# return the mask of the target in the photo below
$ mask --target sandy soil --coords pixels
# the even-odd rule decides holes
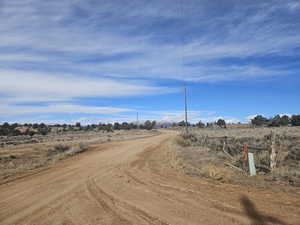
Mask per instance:
[[[21,144],[4,146],[5,147],[0,147],[0,185],[9,182],[13,179],[37,172],[51,166],[61,160],[75,155],[84,151],[89,151],[89,146],[95,144],[102,144],[107,142],[134,139],[142,137],[147,137],[160,134],[158,130],[119,130],[112,133],[94,132],[87,132],[69,133],[57,135],[50,135],[43,136],[39,143],[26,143],[21,142]],[[16,141],[20,136],[14,137],[6,137]],[[0,145],[1,146],[1,140]]]
[[[277,191],[255,189],[227,184],[215,184],[202,179],[185,176],[170,167],[173,158],[168,155],[168,148],[176,132],[169,131],[157,136],[124,141],[93,145],[91,151],[79,155],[65,160],[46,170],[33,175],[22,178],[0,186],[0,225],[17,225],[21,224],[32,225],[50,224],[117,225],[134,224],[138,225],[149,224],[172,224],[176,225],[201,224],[300,224],[300,195]]]

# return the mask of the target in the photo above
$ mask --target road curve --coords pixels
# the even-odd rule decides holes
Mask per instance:
[[[0,225],[78,225],[121,225],[134,224],[138,225],[155,224],[165,225],[212,224],[300,224],[300,210],[299,195],[293,195],[288,193],[274,192],[260,190],[252,191],[242,187],[223,184],[215,184],[199,179],[183,176],[163,164],[166,164],[164,153],[174,135],[172,132],[165,132],[158,136],[103,144],[92,146],[92,150],[59,163],[54,167],[36,174],[16,180],[7,184],[0,185]]]

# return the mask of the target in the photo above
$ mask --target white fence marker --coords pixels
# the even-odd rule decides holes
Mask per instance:
[[[249,166],[250,176],[255,176],[256,174],[256,170],[254,161],[254,157],[253,153],[248,153],[248,160]]]

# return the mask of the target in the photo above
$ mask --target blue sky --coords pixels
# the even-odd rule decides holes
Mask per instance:
[[[189,117],[192,122],[200,120],[207,122],[222,118],[230,122],[246,121],[256,114],[271,116],[277,114],[299,114],[298,100],[300,96],[300,0],[242,0],[130,0],[54,0],[50,1],[34,0],[0,0],[0,121],[19,122],[72,123],[79,121],[85,123],[124,121],[134,121],[138,111],[142,120],[151,119],[167,121],[178,121],[183,119],[183,85],[188,86]]]

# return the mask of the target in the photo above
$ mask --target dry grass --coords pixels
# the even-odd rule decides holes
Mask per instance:
[[[35,148],[31,151],[26,151],[21,153],[19,152],[13,152],[10,154],[0,154],[0,180],[9,178],[14,175],[18,174],[38,168],[47,166],[65,158],[81,153],[88,150],[88,146],[84,144],[68,145],[57,144],[51,147],[44,146],[38,147],[40,148]]]
[[[206,177],[221,181],[258,186],[265,186],[267,182],[271,181],[280,184],[290,185],[300,187],[300,127],[282,127],[280,128],[242,128],[220,129],[195,129],[187,136],[181,134],[175,140],[175,145],[174,149],[185,165],[184,168],[186,173],[190,175],[197,176]],[[254,153],[255,164],[257,168],[258,176],[251,178],[247,176],[248,168],[243,168],[243,144],[248,144],[249,151]],[[276,159],[277,165],[276,170],[270,171],[270,154],[271,142],[270,135],[271,131],[276,133],[276,143],[275,141],[277,155]],[[244,173],[238,170],[244,170]]]
[[[177,143],[177,144],[183,147],[187,147],[192,145],[192,141],[188,138],[186,138],[182,135],[178,135],[178,137],[177,135],[175,139]]]
[[[238,138],[261,138],[265,136],[265,135],[269,135],[271,131],[285,136],[294,137],[300,137],[300,127],[262,127],[258,128],[229,128],[225,129],[215,128],[211,128],[199,129],[195,128],[191,131],[197,136],[206,136],[206,135],[210,137],[225,137],[223,136]]]
[[[65,144],[68,143],[76,143],[78,144],[82,142],[86,143],[87,142],[93,142],[97,143],[101,142],[105,142],[110,139],[113,140],[121,140],[130,138],[133,136],[148,136],[152,134],[155,135],[159,131],[155,130],[148,131],[146,130],[118,130],[112,133],[104,133],[101,131],[86,131],[68,132],[64,134],[59,134],[51,133],[47,135],[35,135],[32,137],[24,135],[20,136],[0,136],[0,150],[1,152],[1,147],[4,148],[12,147],[13,149],[15,146],[41,143],[48,144],[52,144],[53,142]]]

